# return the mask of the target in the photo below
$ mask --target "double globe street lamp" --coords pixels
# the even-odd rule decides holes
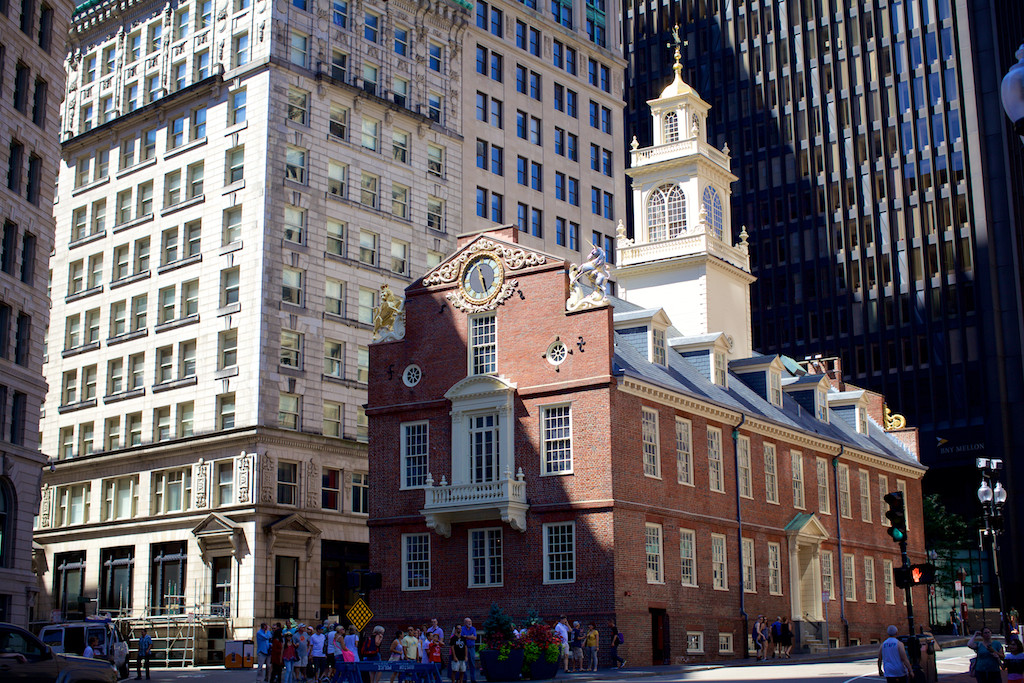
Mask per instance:
[[[1014,131],[1021,139],[1024,144],[1024,44],[1015,53],[1018,62],[1011,67],[1003,78],[1001,85],[1001,99],[1005,113],[1014,125]]]
[[[996,579],[1000,613],[1000,631],[1006,634],[1008,630],[1005,612],[1004,596],[998,558],[998,537],[1001,533],[1003,525],[1003,508],[1007,498],[1007,492],[998,478],[998,474],[1004,465],[1002,459],[977,458],[976,463],[982,475],[982,481],[977,491],[977,495],[983,509],[984,527],[980,532],[982,536],[982,551],[984,551],[984,538],[989,538],[993,569]]]

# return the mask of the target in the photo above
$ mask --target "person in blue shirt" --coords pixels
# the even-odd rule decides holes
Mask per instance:
[[[476,653],[477,631],[472,625],[472,619],[466,616],[462,630],[462,637],[465,642],[466,648],[466,666],[470,683],[476,683]]]
[[[260,629],[256,633],[257,668],[256,671],[256,681],[269,681],[271,668],[270,664],[271,644],[272,632],[267,623],[261,623]]]
[[[976,631],[967,643],[967,647],[977,652],[977,658],[975,668],[975,676],[980,683],[998,683],[1002,680],[1001,673],[1002,661],[1005,655],[1001,644],[997,641],[992,640],[992,631],[988,627],[980,631]]]
[[[146,679],[150,679],[150,661],[152,653],[152,639],[147,629],[143,629],[138,645],[136,680],[141,680],[141,672],[144,665],[146,673]]]

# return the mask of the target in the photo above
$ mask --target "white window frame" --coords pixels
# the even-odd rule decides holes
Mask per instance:
[[[876,590],[875,573],[874,558],[869,556],[864,556],[864,563],[865,601],[869,603],[876,603]]]
[[[704,635],[702,631],[686,631],[686,654],[704,654]]]
[[[891,526],[891,523],[885,514],[886,510],[886,504],[884,500],[884,496],[889,493],[888,476],[880,473],[878,476],[878,488],[879,488],[877,500],[880,505],[880,522],[883,527],[887,527]]]
[[[861,517],[862,522],[872,523],[870,472],[862,469],[858,470],[860,493]]]
[[[575,521],[548,523],[542,525],[543,535],[543,583],[547,585],[572,583],[576,582]],[[560,529],[563,534],[567,529],[571,537],[569,542],[571,546],[568,551],[568,560],[571,564],[567,571],[572,574],[570,578],[552,578],[552,559],[551,538],[552,530]],[[559,555],[565,554],[564,549]]]
[[[726,545],[726,536],[721,534],[711,534],[712,579],[713,590],[728,591],[728,565]]]
[[[782,573],[781,546],[779,543],[768,542],[767,546],[768,550],[768,579],[769,595],[783,595]]]
[[[793,449],[790,450],[791,463],[793,504],[794,508],[804,510],[806,502],[803,477],[803,460],[801,452]]]
[[[857,599],[856,588],[856,556],[852,553],[843,553],[843,576],[845,601],[854,603]]]
[[[779,505],[778,484],[777,451],[776,445],[771,443],[763,443],[764,455],[766,495],[766,503]]]
[[[541,476],[557,476],[573,474],[574,459],[573,454],[573,438],[572,407],[571,403],[560,403],[541,406],[539,423],[541,450]],[[557,458],[553,461],[550,459],[553,455]],[[567,435],[562,434],[567,429]]]
[[[839,505],[839,511],[841,516],[848,519],[852,518],[852,504],[850,486],[850,474],[849,465],[845,464],[838,464],[838,471]]]
[[[645,526],[645,536],[644,534],[647,584],[664,584],[664,557],[663,532],[662,525],[648,522]]]
[[[400,490],[417,489],[426,487],[429,473],[429,422],[425,420],[411,422],[404,422],[400,424],[401,443],[400,444],[402,468]],[[412,458],[422,459],[422,473],[421,482],[416,483],[410,475],[410,462]],[[410,437],[417,437],[422,436],[422,452],[420,452],[420,445],[417,441],[415,452],[410,447]]]
[[[816,478],[818,493],[818,513],[826,515],[831,515],[831,503],[829,490],[828,471],[828,463],[825,458],[818,457],[816,460]]]
[[[893,561],[890,559],[883,559],[883,572],[884,600],[885,604],[895,604],[895,590],[893,574]]]
[[[497,347],[498,336],[497,332],[496,315],[492,312],[470,316],[468,321],[469,325],[468,363],[469,375],[491,375],[496,373]],[[480,332],[488,320],[490,321],[491,333]],[[486,363],[482,360],[488,352],[492,358],[491,362]]]
[[[738,436],[736,441],[737,455],[739,465],[738,470],[740,496],[744,498],[753,499],[752,468],[750,450],[750,439],[746,436]]]
[[[719,654],[732,654],[734,650],[733,639],[733,633],[723,633],[719,632]]]
[[[725,483],[724,462],[722,450],[722,429],[714,427],[707,427],[709,490],[713,492],[725,493]]]
[[[641,421],[642,439],[642,460],[644,476],[661,480],[660,463],[660,441],[659,414],[657,410],[642,407]]]
[[[756,593],[756,569],[755,546],[753,538],[742,538],[743,558],[743,563],[742,582],[744,593]]]
[[[503,536],[501,527],[486,527],[488,528],[469,529],[467,543],[468,567],[467,565],[468,588],[487,588],[503,586],[504,573],[503,560]],[[476,572],[474,565],[477,560],[482,561],[485,578],[481,581],[477,581]],[[476,536],[482,536],[484,545],[482,556],[477,554],[477,545],[475,540]],[[492,554],[491,549],[495,547],[491,540],[495,537],[497,538],[496,551]],[[494,572],[494,565],[490,564],[497,559],[497,572]]]
[[[698,587],[698,569],[696,549],[696,534],[694,530],[680,528],[680,551],[681,585],[685,587]],[[690,580],[687,582],[688,574]]]
[[[821,551],[820,556],[820,568],[822,583],[822,590],[829,592],[829,599],[833,601],[836,600],[834,568],[833,555],[831,551]]]
[[[401,566],[402,570],[402,591],[411,591],[430,590],[431,586],[431,546],[429,533],[416,533],[412,534],[402,534]],[[425,564],[426,570],[426,579],[420,578],[414,583],[410,581],[411,562]],[[422,553],[425,546],[425,557],[410,560],[410,544],[417,540],[422,544],[417,550]]]
[[[689,486],[694,486],[693,454],[692,443],[692,421],[677,416],[675,420],[677,479],[677,483]]]

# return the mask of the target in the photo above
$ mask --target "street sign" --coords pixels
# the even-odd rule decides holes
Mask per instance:
[[[360,632],[373,617],[373,613],[363,599],[359,598],[346,614],[349,620]]]
[[[830,599],[830,592],[826,590],[822,592],[822,601],[823,603],[827,603]]]
[[[962,584],[960,580],[956,580],[954,583],[955,589],[955,591],[959,593],[962,589]]]

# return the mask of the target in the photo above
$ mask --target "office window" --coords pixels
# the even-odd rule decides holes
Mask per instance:
[[[221,271],[221,307],[239,303],[240,282],[240,272],[238,267],[227,269]]]
[[[298,505],[298,484],[299,480],[298,463],[294,462],[278,461],[277,470],[276,503],[286,505]]]
[[[427,148],[427,169],[429,174],[439,177],[444,177],[444,169],[445,151],[442,147],[428,143]]]
[[[364,39],[373,43],[378,43],[379,36],[380,16],[370,12],[366,12],[364,15]]]
[[[395,216],[408,220],[409,196],[409,188],[395,183],[392,186],[392,192],[391,213]]]
[[[445,216],[444,210],[445,208],[444,200],[434,197],[428,196],[427,201],[427,226],[432,229],[441,232],[446,231]]]
[[[298,395],[283,393],[279,393],[279,411],[278,418],[279,426],[285,429],[298,430],[301,428],[301,399]]]
[[[344,356],[345,346],[343,342],[327,339],[324,343],[324,374],[331,377],[344,378]]]
[[[543,532],[544,584],[559,583],[570,583],[575,581],[575,527],[573,522],[542,524]]]
[[[444,49],[445,48],[441,45],[432,41],[428,45],[428,67],[435,72],[442,72],[442,68]]]
[[[152,514],[164,514],[183,511],[189,508],[191,503],[191,468],[183,468],[158,472],[153,474],[152,509]]]
[[[297,207],[291,206],[285,206],[284,211],[284,228],[283,233],[285,241],[302,244],[304,242],[306,221],[306,211]]]
[[[282,330],[280,334],[280,356],[279,361],[281,366],[299,369],[302,369],[302,349],[303,335],[299,333],[289,330]]]
[[[233,463],[230,459],[226,461],[218,462],[215,467],[214,498],[215,505],[220,506],[226,506],[234,503],[233,468]]]
[[[222,330],[218,335],[218,370],[237,366],[238,333],[237,329]]]
[[[334,25],[343,28],[347,28],[349,16],[349,8],[347,0],[333,0],[332,7],[332,21]]]
[[[373,266],[377,265],[378,249],[378,234],[369,231],[361,230],[359,237],[359,260],[363,263]]]
[[[246,113],[247,93],[245,87],[231,93],[229,100],[229,125],[234,125],[242,123],[246,120]]]
[[[341,437],[345,434],[343,430],[344,424],[343,415],[344,409],[343,405],[335,402],[325,401],[323,405],[322,432],[325,436]],[[337,505],[329,509],[340,509]]]
[[[293,30],[290,37],[289,61],[293,64],[302,67],[306,67],[307,65],[309,36]]]
[[[244,32],[235,36],[232,40],[232,67],[238,67],[247,64],[250,58],[250,43],[248,33]]]
[[[217,423],[218,429],[232,429],[235,425],[235,394],[233,393],[222,394],[217,397]]]
[[[368,514],[368,475],[361,473],[352,473],[352,512],[359,514]]]
[[[309,119],[309,93],[293,87],[288,90],[287,116],[290,121],[303,125],[308,125]]]
[[[361,287],[360,286],[358,299],[359,303],[358,313],[357,317],[358,321],[369,325],[373,325],[374,312],[377,306],[377,290]]]
[[[344,283],[330,278],[325,281],[325,311],[330,314],[340,316],[345,316],[345,294]]]
[[[328,169],[328,191],[330,195],[342,198],[347,198],[348,194],[348,165],[329,160]]]
[[[298,183],[305,184],[306,180],[307,158],[308,154],[306,150],[288,146],[286,152],[286,169],[285,178]]]
[[[326,223],[327,241],[327,252],[335,255],[342,256],[346,256],[346,246],[345,242],[346,232],[346,224],[341,222],[328,220]]]
[[[298,306],[303,306],[302,288],[303,286],[303,270],[285,267],[282,272],[282,302]]]
[[[398,240],[392,239],[391,244],[391,271],[397,274],[404,275],[409,275],[409,244]]]

